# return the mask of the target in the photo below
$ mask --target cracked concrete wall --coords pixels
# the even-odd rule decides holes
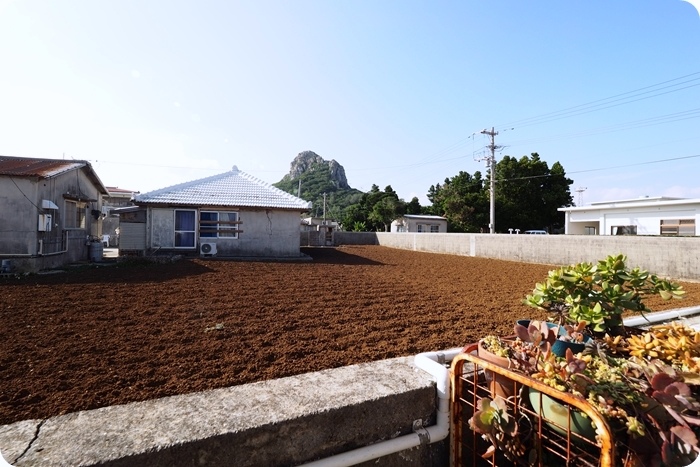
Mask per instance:
[[[435,423],[435,385],[428,374],[414,367],[412,357],[403,357],[246,385],[62,415],[45,420],[28,420],[0,427],[0,451],[7,460],[17,466],[175,466],[278,466],[295,465],[340,453],[382,440],[411,433],[413,420],[420,419],[427,426]],[[447,461],[447,446],[445,441],[384,457],[372,465],[396,466],[411,465],[418,466],[445,465]]]

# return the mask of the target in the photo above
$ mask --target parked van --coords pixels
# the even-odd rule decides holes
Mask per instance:
[[[524,234],[537,235],[548,235],[548,232],[544,230],[528,230],[524,232]]]

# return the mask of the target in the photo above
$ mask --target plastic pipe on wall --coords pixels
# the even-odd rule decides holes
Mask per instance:
[[[425,428],[414,426],[414,433],[377,443],[306,464],[303,466],[310,467],[344,467],[354,465],[425,444],[430,444],[445,439],[449,433],[450,376],[448,365],[462,350],[461,347],[439,352],[427,352],[416,355],[414,361],[416,366],[433,376],[436,381],[438,403],[436,424]]]

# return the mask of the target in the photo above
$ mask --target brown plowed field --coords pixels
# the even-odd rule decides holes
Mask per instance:
[[[67,273],[0,280],[0,425],[29,418],[42,418],[74,411],[253,382],[346,365],[461,346],[487,333],[507,333],[519,317],[544,317],[520,302],[553,267],[458,256],[421,253],[375,246],[361,246],[332,249],[304,249],[314,262],[242,262],[192,259],[169,264],[131,265],[78,269]],[[653,311],[700,304],[700,284],[685,283],[688,298],[679,302],[649,301]]]

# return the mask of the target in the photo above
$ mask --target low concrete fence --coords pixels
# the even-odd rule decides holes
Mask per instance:
[[[435,423],[436,389],[430,375],[414,366],[412,357],[404,357],[203,392],[68,414],[44,420],[27,420],[0,427],[0,451],[5,459],[15,466],[172,466],[293,466],[352,450],[357,448],[411,433],[414,420],[421,420],[424,427]],[[364,465],[399,466],[443,466],[449,464],[448,441],[444,440],[379,458]]]
[[[626,254],[630,266],[645,269],[660,276],[680,280],[700,281],[700,237],[616,236],[552,235],[463,234],[453,233],[434,234],[428,233],[372,233],[336,232],[334,238],[335,246],[365,244],[427,252],[491,258],[513,261],[561,266],[585,261],[594,263],[612,254]]]

